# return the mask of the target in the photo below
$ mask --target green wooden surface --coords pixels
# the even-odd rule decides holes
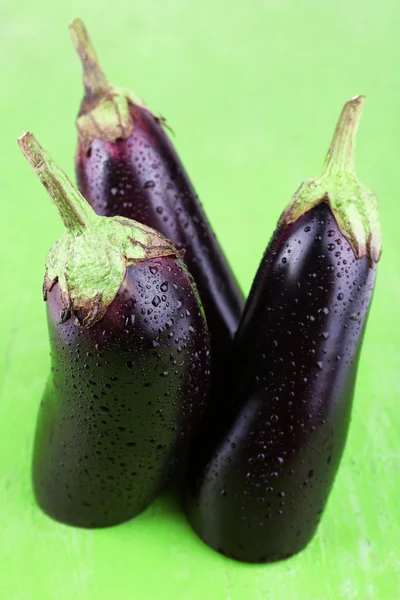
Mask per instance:
[[[397,600],[400,596],[399,406],[400,370],[399,166],[400,162],[400,8],[397,0],[249,0],[203,0],[197,4],[181,0],[52,2],[24,0],[0,3],[1,75],[0,187],[1,191],[0,249],[1,283],[0,322],[0,598],[6,600],[302,600],[371,599]],[[17,148],[16,138],[24,128],[30,129],[71,175],[75,142],[74,118],[82,93],[79,65],[68,36],[67,22],[77,14],[86,20],[108,76],[116,83],[133,87],[155,111],[167,117],[176,134],[176,144],[201,196],[209,216],[246,292],[279,213],[302,180],[319,172],[341,106],[352,94],[365,93],[367,102],[358,137],[358,172],[361,180],[379,194],[384,238],[384,250],[359,372],[352,425],[342,466],[318,535],[304,553],[284,563],[267,566],[239,565],[212,552],[195,537],[172,497],[162,497],[139,518],[123,526],[101,531],[84,531],[58,525],[40,513],[33,500],[30,481],[30,455],[35,419],[49,365],[46,325],[41,289],[45,253],[63,230],[57,214]]]

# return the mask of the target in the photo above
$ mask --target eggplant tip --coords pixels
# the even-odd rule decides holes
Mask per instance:
[[[358,103],[365,102],[366,96],[363,94],[359,94],[352,97],[349,102],[354,103]]]
[[[70,30],[75,29],[78,27],[85,28],[84,22],[83,22],[81,18],[77,17],[75,17],[70,21],[69,26],[68,26]]]
[[[34,139],[34,135],[30,132],[24,130],[21,135],[17,138],[17,142],[20,148],[27,158],[26,152],[29,147],[29,142],[30,142]]]
[[[357,110],[360,114],[363,109],[365,103],[366,97],[362,94],[361,94],[353,96],[349,101],[346,102],[344,106],[344,110],[350,108],[354,110]]]

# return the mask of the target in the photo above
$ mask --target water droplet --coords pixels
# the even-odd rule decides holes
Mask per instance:
[[[118,190],[116,187],[112,187],[110,190],[111,193],[114,197],[117,194]]]
[[[344,296],[344,295],[343,293],[339,293],[337,296],[337,298],[339,301],[343,300]]]
[[[155,187],[155,182],[151,180],[147,181],[146,181],[144,185],[144,188],[151,188]]]
[[[164,281],[166,282],[163,282],[160,286],[160,290],[163,292],[167,292],[168,290],[168,282]]]
[[[161,300],[159,296],[155,296],[152,301],[152,303],[154,307],[158,307],[161,302]]]
[[[157,206],[156,211],[158,214],[162,214],[163,212],[163,207],[161,206]]]
[[[335,248],[335,244],[331,243],[327,245],[327,247],[329,251],[333,251]]]

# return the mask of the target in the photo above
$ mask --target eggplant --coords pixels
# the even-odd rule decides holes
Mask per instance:
[[[209,223],[192,185],[176,152],[163,128],[165,121],[156,117],[133,92],[110,85],[102,71],[84,25],[81,20],[77,19],[69,25],[73,41],[82,62],[85,93],[77,121],[79,140],[76,158],[76,172],[79,189],[98,214],[108,216],[120,215],[136,220],[156,229],[172,241],[177,249],[186,249],[184,260],[196,282],[207,318],[211,338],[214,372],[218,372],[230,346],[241,316],[244,304],[243,295]]]
[[[65,175],[51,160],[32,134],[26,133],[19,140],[20,147],[56,205],[65,227],[65,233],[48,253],[43,291],[46,302],[51,353],[51,369],[39,411],[33,453],[33,484],[37,502],[45,513],[63,523],[84,527],[103,527],[117,524],[137,515],[149,505],[174,470],[183,468],[191,441],[205,411],[210,377],[210,357],[209,338],[204,313],[195,284],[180,257],[181,253],[171,242],[150,228],[122,217],[108,218],[97,215]]]
[[[376,196],[357,181],[355,173],[354,140],[364,101],[362,96],[351,99],[343,108],[322,174],[302,184],[280,220],[256,274],[234,344],[231,368],[226,374],[227,410],[217,439],[204,439],[188,473],[185,503],[188,518],[194,530],[205,543],[224,555],[243,562],[260,563],[285,559],[302,550],[312,539],[322,515],[341,459],[348,431],[359,356],[373,291],[377,264],[381,254],[381,237]]]

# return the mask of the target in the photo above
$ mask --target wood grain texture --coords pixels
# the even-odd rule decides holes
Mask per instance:
[[[204,1],[198,5],[180,0],[104,4],[94,1],[62,3],[23,0],[18,3],[3,3],[0,9],[2,91],[0,97],[3,119],[0,140],[1,233],[0,238],[1,301],[0,306],[0,485],[0,599],[9,600],[243,600],[394,600],[400,597],[400,433],[400,325],[399,211],[400,61],[400,9],[397,1],[296,0]],[[114,83],[135,88],[154,111],[167,117],[176,134],[175,141],[220,239],[246,292],[279,214],[301,181],[319,171],[341,106],[351,95],[365,93],[367,102],[358,137],[357,163],[360,180],[377,191],[381,205],[384,250],[359,371],[352,424],[344,460],[318,534],[305,552],[285,562],[268,566],[239,565],[212,552],[194,536],[172,495],[161,497],[137,520],[109,530],[87,531],[65,527],[48,520],[35,506],[30,483],[30,456],[36,415],[49,365],[46,325],[41,290],[45,253],[62,231],[55,211],[18,150],[16,139],[24,128],[31,130],[71,176],[76,137],[73,123],[82,94],[80,68],[66,29],[69,20],[78,14],[86,21],[106,73]]]

